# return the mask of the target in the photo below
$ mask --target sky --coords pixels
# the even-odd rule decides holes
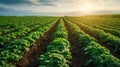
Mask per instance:
[[[73,15],[77,16],[75,15],[81,15],[96,14],[119,14],[120,12],[120,0],[0,0],[0,16],[4,15],[8,16],[6,15],[35,15],[50,16],[57,16],[70,15],[74,16]]]

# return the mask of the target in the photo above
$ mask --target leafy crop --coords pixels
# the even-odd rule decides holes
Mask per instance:
[[[76,32],[78,29],[79,33],[78,34],[74,34],[74,33],[72,34],[78,36],[77,39],[80,45],[83,45],[83,48],[82,48],[84,52],[84,55],[88,56],[86,63],[86,65],[93,64],[93,66],[98,67],[105,67],[103,66],[110,67],[119,67],[120,65],[120,60],[112,55],[109,50],[104,47],[103,47],[97,43],[95,39],[84,33],[83,32],[80,28],[79,30],[77,25],[76,27],[76,24],[73,23],[66,19],[64,20],[68,22],[67,23],[70,27],[70,28],[72,31],[73,33],[75,28],[76,30],[77,28]],[[86,29],[88,29],[87,26]]]
[[[70,62],[68,60],[72,58],[71,56],[70,49],[70,45],[67,39],[68,35],[65,27],[63,23],[63,21],[61,18],[58,26],[56,29],[56,31],[53,35],[53,39],[51,43],[47,46],[47,52],[45,54],[41,55],[40,55],[39,59],[40,63],[39,67],[68,67],[70,66],[66,63]]]

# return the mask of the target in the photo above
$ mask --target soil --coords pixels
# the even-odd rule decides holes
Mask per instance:
[[[71,45],[71,50],[72,58],[71,62],[70,67],[90,67],[91,66],[86,66],[85,63],[85,62],[87,58],[88,57],[84,56],[83,51],[81,48],[83,47],[79,45],[76,39],[72,34],[71,31],[72,33],[72,31],[68,25],[66,21],[65,23],[65,20],[64,20],[66,28],[68,31],[68,39]]]
[[[47,44],[48,46],[50,42],[51,42],[53,33],[54,33],[56,28],[58,24],[58,20],[54,25],[54,26],[50,28],[47,32],[45,32],[44,36],[39,39],[35,42],[36,45],[31,47],[29,51],[24,52],[23,57],[19,62],[15,63],[15,66],[18,67],[38,67],[39,66],[39,62],[38,59],[40,55],[45,53],[47,48]]]

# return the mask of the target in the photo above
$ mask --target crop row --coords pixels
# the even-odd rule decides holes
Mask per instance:
[[[85,24],[89,25],[93,26],[91,25],[96,25],[102,27],[110,29],[120,30],[119,26],[120,22],[119,23],[120,19],[118,18],[109,18],[105,17],[107,18],[103,17],[105,18],[99,17],[68,17],[72,20],[75,20],[77,22],[81,22]]]
[[[11,26],[9,27],[11,28],[7,29],[2,28],[0,31],[0,35],[4,36],[8,34],[10,34],[14,32],[16,32],[20,29],[23,29],[23,27],[32,28],[34,27],[32,26],[36,26],[42,23],[37,24],[39,23],[35,24],[37,23],[31,24],[29,24],[29,26],[24,25],[20,25],[20,27],[17,23],[15,24],[6,24],[7,26]]]
[[[45,17],[31,16],[1,16],[0,19],[1,20],[0,23],[0,29],[7,29],[14,28],[14,27],[23,25],[24,26],[31,26],[29,25],[34,24],[42,22],[49,21],[51,18],[51,20],[56,17]]]
[[[29,47],[33,45],[36,45],[34,44],[36,40],[43,36],[45,32],[49,30],[50,26],[51,28],[57,20],[57,19],[53,21],[45,24],[42,26],[36,29],[36,31],[32,32],[23,38],[21,39],[19,39],[13,42],[2,51],[0,53],[0,65],[3,67],[5,67],[7,65],[11,65],[12,64],[8,64],[15,61],[19,61],[22,57],[22,55],[25,50],[29,50]],[[7,66],[9,67],[11,66]]]
[[[27,35],[31,32],[33,32],[38,28],[45,24],[46,23],[40,23],[42,24],[32,26],[31,28],[25,27],[23,27],[14,32],[11,33],[6,35],[7,36],[0,36],[0,44],[1,48],[2,46],[6,46],[6,44],[8,44],[12,42],[14,42],[14,40],[16,40]],[[54,21],[53,19],[52,21]]]
[[[70,46],[68,39],[68,36],[67,31],[64,25],[64,23],[62,19],[60,19],[59,24],[57,27],[55,32],[52,37],[53,39],[47,47],[47,50],[45,54],[41,55],[40,55],[39,59],[40,63],[39,67],[69,67],[68,63],[70,62],[67,60],[71,59]]]
[[[82,48],[84,52],[84,55],[88,56],[87,60],[86,61],[86,65],[92,64],[93,66],[94,67],[105,67],[103,66],[110,67],[120,67],[120,60],[112,55],[111,55],[109,50],[102,46],[98,43],[97,43],[95,39],[84,33],[77,25],[70,21],[66,19],[65,20],[69,26],[72,31],[71,33],[75,36],[80,46],[81,45],[84,47]],[[99,34],[102,32],[97,33]]]
[[[42,23],[43,22],[44,22],[54,19],[54,17],[49,18],[51,17],[47,18],[48,17],[39,17],[41,18],[37,17],[0,17],[0,21],[1,19],[0,24],[0,35],[3,35],[8,34],[12,32],[12,33],[18,29],[18,28],[27,27],[31,28],[32,27],[35,25],[38,25]],[[31,20],[31,18],[32,18],[32,19]]]
[[[120,38],[120,31],[115,29],[112,29],[100,26],[96,25],[92,24],[94,25],[88,24],[86,25],[89,25],[95,28],[101,29],[108,33],[112,33],[111,34],[116,36]]]
[[[101,43],[108,44],[106,45],[112,46],[115,52],[119,52],[120,50],[120,38],[117,37],[109,33],[107,33],[100,29],[96,29],[87,25],[86,25],[82,23],[74,22],[75,23],[82,29],[86,32],[98,39]]]

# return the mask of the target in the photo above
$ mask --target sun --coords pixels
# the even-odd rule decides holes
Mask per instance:
[[[96,5],[88,3],[84,4],[80,6],[80,11],[84,13],[88,13],[93,12],[96,10]]]

